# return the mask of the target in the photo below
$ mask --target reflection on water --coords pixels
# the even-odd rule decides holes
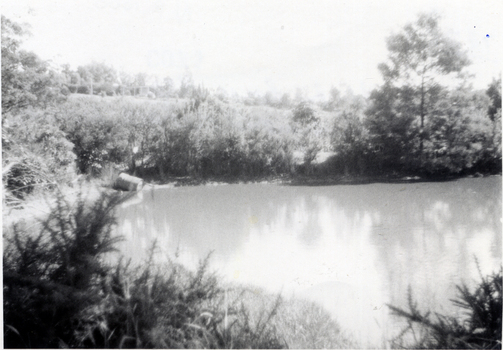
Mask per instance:
[[[343,326],[365,345],[377,345],[397,332],[398,324],[389,315],[386,303],[403,307],[407,306],[407,292],[409,285],[421,308],[429,308],[447,314],[456,312],[449,300],[456,296],[455,284],[463,280],[469,284],[479,279],[474,257],[478,259],[482,274],[490,273],[501,266],[501,177],[466,179],[445,183],[377,184],[347,186],[297,187],[270,185],[234,185],[145,190],[120,208],[118,232],[127,238],[122,247],[123,252],[140,261],[155,238],[166,256],[175,257],[189,267],[195,267],[198,261],[212,251],[212,266],[228,280],[260,286],[270,291],[306,297],[325,306]]]

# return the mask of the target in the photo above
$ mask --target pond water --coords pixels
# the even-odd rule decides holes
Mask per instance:
[[[470,285],[480,280],[476,259],[483,275],[498,270],[502,263],[501,177],[469,178],[454,181],[430,183],[344,185],[330,186],[287,186],[267,184],[254,184],[145,189],[120,207],[118,232],[126,237],[121,250],[139,262],[155,238],[164,254],[192,268],[212,250],[211,267],[227,280],[260,287],[268,291],[310,299],[324,306],[342,326],[349,333],[363,346],[380,345],[383,339],[388,339],[400,330],[401,323],[390,315],[386,303],[406,308],[409,287],[420,308],[454,316],[457,311],[448,300],[456,297],[455,285],[463,281]]]

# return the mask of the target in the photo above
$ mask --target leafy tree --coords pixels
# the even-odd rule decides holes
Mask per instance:
[[[263,104],[262,97],[258,95],[254,92],[251,92],[249,91],[243,102],[245,105],[250,106],[256,106],[261,105]]]
[[[65,81],[65,83],[71,83],[72,71],[69,64],[65,64],[61,65],[61,71]]]
[[[22,37],[28,34],[24,27],[2,16],[1,21],[2,61],[1,59],[2,75],[2,116],[9,112],[23,109],[29,106],[45,106],[59,100],[63,99],[62,88],[62,84],[56,79],[57,75],[51,72],[50,68],[47,62],[40,59],[36,54],[19,49],[22,42]]]
[[[83,66],[79,66],[77,69],[78,74],[82,77],[85,81],[90,82],[94,81],[93,76],[89,70],[88,67]]]
[[[139,73],[137,73],[134,77],[134,84],[137,86],[146,86],[147,84],[147,80],[148,76],[147,73],[141,72]]]
[[[122,71],[118,73],[118,80],[120,84],[128,86],[132,85],[134,83],[134,79],[131,75],[126,72],[124,72]]]
[[[371,132],[376,136],[376,131],[382,136],[387,135],[399,143],[410,143],[410,136],[418,137],[419,159],[423,163],[423,151],[425,138],[427,134],[427,124],[433,116],[433,110],[446,89],[442,84],[463,76],[463,69],[470,63],[465,52],[459,43],[449,38],[442,33],[439,24],[439,16],[432,14],[421,14],[415,22],[405,26],[400,33],[392,35],[387,39],[387,46],[389,53],[389,59],[387,63],[380,64],[379,68],[385,81],[384,85],[378,90],[373,92],[370,98],[372,102],[369,113],[373,126]],[[375,125],[384,119],[388,119],[390,126],[401,126],[397,129],[383,129]],[[394,152],[393,146],[397,146],[396,142],[394,145],[382,145],[390,151]]]
[[[292,117],[294,133],[298,134],[299,139],[298,143],[301,149],[304,153],[304,164],[310,169],[311,163],[316,157],[321,148],[321,131],[320,124],[321,120],[315,111],[308,102],[304,101],[298,104],[293,111],[293,117]]]
[[[501,93],[501,74],[498,79],[494,79],[487,90],[486,93],[491,100],[491,104],[488,110],[488,115],[493,122],[498,111],[501,113],[502,104]]]
[[[117,73],[113,67],[109,66],[104,63],[93,62],[84,66],[79,66],[77,69],[79,73],[83,77],[88,81],[92,81],[94,83],[115,83],[117,80]]]
[[[323,105],[323,109],[327,111],[334,111],[339,105],[341,101],[341,95],[340,91],[336,88],[332,87],[329,92],[329,100]]]
[[[364,124],[365,118],[364,112],[365,108],[365,99],[360,96],[353,96],[350,93],[343,98],[339,97],[338,103],[339,109],[336,113],[331,134],[332,149],[336,152],[338,160],[343,164],[344,172],[348,174],[356,171],[361,175],[365,169],[365,157],[368,151],[368,131]]]
[[[486,113],[489,102],[487,96],[482,92],[474,92],[467,88],[458,88],[444,95],[441,100],[437,103],[430,126],[424,150],[426,157],[425,163],[427,172],[434,173],[458,173],[472,168],[485,157],[484,153],[490,148],[492,129],[491,122]]]
[[[377,162],[375,171],[398,170],[402,170],[409,164],[408,156],[414,154],[414,140],[416,137],[416,129],[412,127],[414,120],[414,116],[407,112],[408,105],[399,100],[399,90],[389,84],[385,84],[384,86],[373,91],[370,96],[370,105],[366,112],[368,116],[365,123],[369,131],[369,136],[372,146],[372,152]]]
[[[166,76],[163,80],[163,84],[161,88],[159,90],[162,92],[160,93],[166,97],[170,97],[173,95],[174,91],[174,83],[172,79],[168,76]]]
[[[101,93],[111,95],[113,94],[113,86],[112,84],[117,82],[117,73],[114,68],[103,63],[91,62],[93,63],[77,67],[77,71],[81,78],[89,84],[91,88],[91,94]]]
[[[193,94],[192,93],[195,88],[195,86],[191,72],[188,69],[184,74],[183,78],[182,79],[178,94],[181,98],[189,97]]]
[[[275,107],[279,105],[279,101],[276,99],[271,91],[267,91],[264,95],[263,101],[264,99],[264,104],[273,107]]]
[[[280,104],[281,108],[290,108],[292,104],[291,98],[289,94],[288,93],[284,93],[281,98],[280,100]]]
[[[311,124],[316,124],[320,121],[314,110],[308,102],[304,101],[298,104],[295,108],[293,112],[293,119],[294,123],[298,124],[299,126],[304,127]]]
[[[80,172],[86,174],[99,175],[107,163],[121,163],[125,161],[127,152],[126,148],[128,140],[124,130],[125,126],[124,118],[127,120],[127,116],[121,105],[110,101],[95,102],[85,99],[83,100],[70,101],[59,106],[57,116],[57,123],[60,129],[66,134],[66,138],[73,143],[77,166]]]
[[[502,105],[501,94],[501,74],[497,79],[493,79],[486,92],[490,100],[490,104],[487,113],[489,118],[492,122],[492,132],[485,150],[486,154],[485,161],[489,160],[488,165],[492,172],[501,172],[502,163],[501,159],[502,155],[502,148],[501,144],[502,140],[501,109]],[[480,169],[484,171],[488,169]]]

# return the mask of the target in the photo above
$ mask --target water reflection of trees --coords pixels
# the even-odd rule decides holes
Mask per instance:
[[[382,185],[379,201],[381,205],[377,205],[375,196],[370,196],[367,207],[373,214],[374,220],[372,242],[380,247],[380,260],[388,273],[388,282],[390,289],[396,291],[390,296],[398,303],[406,303],[406,296],[403,291],[409,284],[420,297],[419,301],[429,307],[436,307],[442,301],[454,296],[455,290],[454,285],[462,279],[471,280],[477,277],[477,269],[472,255],[477,255],[484,273],[488,272],[501,262],[501,177],[481,179],[465,179],[457,181],[441,183],[421,183],[405,185]],[[400,282],[391,274],[395,272],[404,280]],[[355,212],[362,208],[353,208]]]
[[[417,249],[426,242],[424,235],[428,236],[428,245],[434,244],[441,250],[450,249],[449,234],[457,235],[459,242],[457,249],[461,249],[464,242],[483,230],[493,233],[492,255],[501,258],[501,186],[500,177],[483,179],[469,179],[440,183],[389,184],[319,187],[286,187],[267,185],[251,185],[181,188],[146,192],[141,203],[123,208],[120,215],[131,227],[131,232],[144,241],[169,235],[170,246],[180,242],[195,247],[197,252],[203,255],[209,250],[216,249],[225,254],[233,251],[245,242],[250,230],[262,226],[281,226],[285,232],[295,233],[305,245],[314,245],[319,240],[322,230],[320,226],[322,209],[342,211],[354,228],[358,228],[364,215],[370,215],[372,223],[371,243],[382,248],[384,258],[390,258],[386,251],[396,244],[406,252]]]
[[[172,257],[178,249],[186,253],[195,263],[212,249],[220,266],[232,265],[238,268],[261,273],[270,280],[286,268],[303,270],[304,282],[325,283],[347,277],[346,281],[361,286],[375,301],[400,306],[406,304],[407,286],[411,286],[421,306],[434,308],[443,305],[455,292],[454,286],[462,279],[476,278],[476,268],[471,254],[478,253],[483,269],[501,262],[501,177],[480,179],[468,179],[441,183],[379,184],[313,187],[297,187],[266,185],[241,185],[192,187],[162,190],[146,191],[141,200],[121,209],[121,228],[128,236],[124,248],[132,255],[140,256],[155,238]],[[314,260],[324,275],[311,278],[311,271],[320,271],[315,267],[309,266]],[[292,278],[294,273],[284,272]],[[263,255],[278,255],[271,258]],[[246,269],[251,264],[256,266]]]

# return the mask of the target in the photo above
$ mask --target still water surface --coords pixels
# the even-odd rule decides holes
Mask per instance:
[[[121,250],[139,262],[155,238],[165,254],[190,267],[194,266],[212,250],[211,267],[227,280],[259,286],[268,291],[308,298],[323,305],[362,346],[378,345],[398,332],[400,323],[390,316],[386,303],[406,307],[409,286],[421,310],[431,309],[449,315],[456,313],[449,300],[456,296],[455,284],[463,281],[470,285],[479,280],[475,256],[484,275],[496,271],[502,263],[501,176],[432,183],[347,185],[310,187],[261,184],[205,186],[157,189],[146,189],[120,207],[118,232],[126,237]]]

